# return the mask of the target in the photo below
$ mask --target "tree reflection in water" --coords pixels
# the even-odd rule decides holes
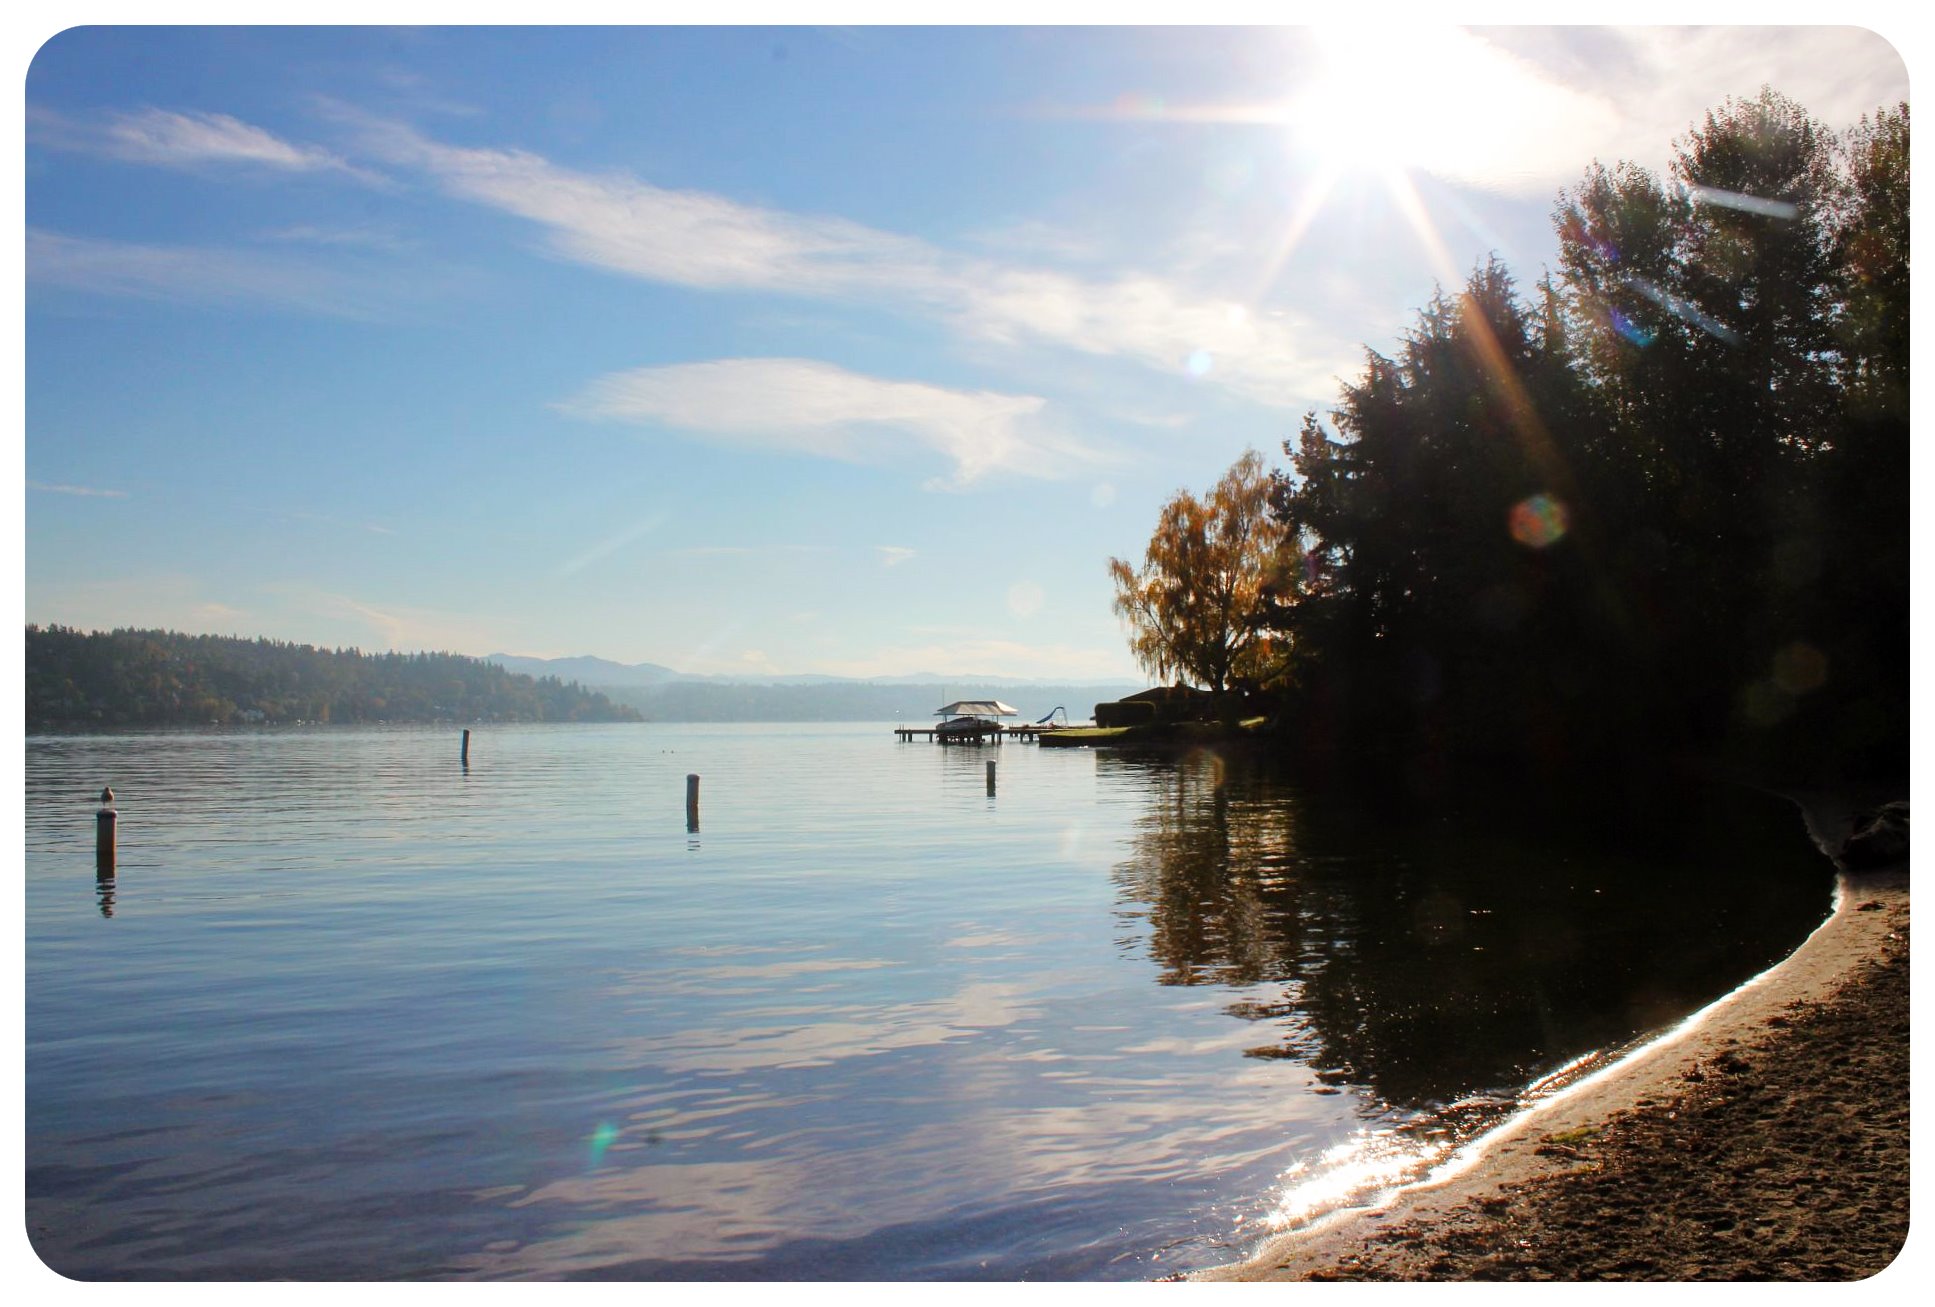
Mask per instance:
[[[1354,1084],[1393,1109],[1431,1109],[1470,1095],[1507,1094],[1582,1054],[1619,1045],[1712,1000],[1790,951],[1826,915],[1832,868],[1810,844],[1794,807],[1772,797],[1716,786],[1674,793],[1668,805],[1602,821],[1546,820],[1536,832],[1527,815],[1497,804],[1491,822],[1474,813],[1409,822],[1382,820],[1334,795],[1301,791],[1260,765],[1201,752],[1176,760],[1100,752],[1097,767],[1133,769],[1153,798],[1133,837],[1133,855],[1113,872],[1125,908],[1164,985],[1281,986],[1280,998],[1241,994],[1227,1011],[1259,1025],[1253,1056],[1293,1058],[1313,1066],[1326,1084]]]

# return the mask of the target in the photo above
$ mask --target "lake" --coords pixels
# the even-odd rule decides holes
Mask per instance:
[[[1499,1116],[1538,1077],[1623,1044],[1718,996],[1791,950],[1829,911],[1833,877],[1790,808],[1743,793],[1672,835],[1537,839],[1492,823],[1393,825],[1235,759],[894,741],[888,725],[649,725],[475,727],[467,772],[453,727],[243,729],[29,737],[25,766],[26,1216],[34,1247],[54,1269],[78,1278],[1146,1279],[1238,1258],[1271,1230],[1420,1165]],[[121,816],[117,877],[96,885],[93,810],[109,783]],[[700,829],[686,828],[686,774],[702,775]]]

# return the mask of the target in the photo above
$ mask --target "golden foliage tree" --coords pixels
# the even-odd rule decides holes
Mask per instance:
[[[1116,588],[1114,607],[1128,627],[1131,652],[1142,667],[1156,678],[1188,680],[1219,694],[1238,686],[1259,686],[1272,679],[1280,653],[1258,621],[1266,595],[1280,584],[1285,530],[1269,512],[1271,479],[1260,454],[1247,450],[1202,500],[1182,490],[1164,507],[1139,570],[1125,560],[1110,558],[1108,567]]]

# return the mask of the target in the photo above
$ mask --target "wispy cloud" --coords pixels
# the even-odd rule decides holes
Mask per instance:
[[[1611,38],[1630,50],[1632,63],[1652,88],[1688,88],[1678,97],[1656,96],[1651,104],[1643,100],[1629,109],[1630,125],[1656,141],[1647,153],[1660,153],[1662,142],[1682,133],[1725,96],[1753,97],[1767,84],[1792,97],[1834,128],[1851,124],[1860,116],[1908,95],[1907,68],[1885,38],[1865,28],[1850,26],[1707,26],[1618,28]],[[1899,73],[1898,92],[1876,97],[1877,72],[1891,63]],[[1633,141],[1636,159],[1644,144]]]
[[[561,565],[558,570],[558,576],[572,575],[593,563],[612,554],[658,529],[666,521],[664,513],[652,513],[612,535]]]
[[[310,223],[260,232],[257,239],[270,242],[373,251],[392,254],[404,253],[416,248],[417,242],[388,229],[364,226],[350,227],[326,227]]]
[[[452,195],[525,218],[543,229],[550,250],[565,258],[642,279],[706,290],[754,291],[868,302],[911,315],[936,319],[963,333],[1008,344],[1046,343],[1098,356],[1122,357],[1170,374],[1194,377],[1269,404],[1296,407],[1330,391],[1340,363],[1329,340],[1320,351],[1304,349],[1296,321],[1256,316],[1235,300],[1200,293],[1151,272],[1089,277],[949,252],[924,241],[842,219],[760,207],[706,192],[663,188],[621,173],[591,174],[565,168],[529,151],[448,146],[399,123],[361,121],[365,146],[392,166],[422,170]]]
[[[1069,228],[1039,219],[1011,219],[999,225],[967,233],[964,239],[1000,258],[1046,258],[1061,264],[1105,264],[1118,260],[1120,251],[1099,241],[1093,233]]]
[[[406,278],[387,266],[340,266],[289,254],[204,247],[140,244],[28,229],[25,267],[29,283],[83,293],[199,304],[271,306],[352,319],[390,318],[448,290],[414,271]]]
[[[1028,580],[1022,580],[1011,585],[1006,596],[1006,604],[1010,612],[1018,618],[1032,617],[1041,610],[1046,599],[1045,592],[1039,584]]]
[[[964,485],[995,470],[1052,479],[1099,457],[1056,431],[1043,419],[1044,400],[1037,396],[954,390],[923,383],[879,379],[807,359],[727,359],[723,360],[635,369],[601,377],[558,407],[571,416],[663,426],[744,446],[779,450],[855,462],[882,462],[903,453],[910,443],[941,454],[953,464],[953,485]]]
[[[1535,179],[1562,186],[1576,182],[1588,160],[1630,160],[1657,170],[1667,165],[1672,142],[1730,95],[1749,99],[1770,84],[1837,129],[1908,93],[1907,71],[1897,55],[1898,91],[1877,94],[1892,52],[1883,36],[1856,26],[1726,26],[1576,27],[1514,27],[1473,29],[1488,44],[1526,62],[1525,73],[1551,87],[1577,87],[1606,106],[1608,113],[1547,115],[1548,122],[1533,129],[1514,124],[1510,130],[1534,130],[1557,147],[1539,154]]]
[[[352,628],[360,627],[374,637],[372,647],[396,651],[476,649],[491,647],[498,636],[486,620],[445,610],[372,603],[305,583],[292,582],[263,585],[260,590],[285,601],[285,606],[310,618],[334,618]]]
[[[1127,409],[1110,411],[1109,417],[1113,420],[1154,428],[1174,430],[1185,428],[1198,420],[1197,415],[1187,413],[1145,412]]]
[[[381,535],[395,535],[394,529],[380,524],[306,511],[291,511],[282,515],[292,519],[312,522],[352,530]]]
[[[217,601],[207,601],[195,606],[191,611],[198,620],[193,629],[202,631],[217,630],[239,631],[244,628],[246,614],[239,608]]]
[[[916,556],[916,551],[910,547],[884,545],[874,547],[881,556],[882,567],[894,567],[911,559]]]
[[[822,554],[833,552],[833,546],[804,543],[779,543],[763,545],[702,545],[682,546],[660,551],[664,557],[750,557],[780,554]]]
[[[128,498],[128,492],[116,489],[107,489],[67,484],[49,484],[30,480],[26,482],[28,489],[74,496],[122,499]]]
[[[707,289],[763,289],[806,294],[851,293],[871,282],[882,290],[933,255],[924,244],[836,218],[803,216],[748,205],[704,192],[664,189],[621,174],[587,174],[558,166],[529,151],[447,146],[395,123],[365,123],[365,143],[388,162],[429,172],[453,195],[527,218],[546,229],[553,250],[575,260],[642,278]]]
[[[130,560],[124,573],[110,579],[55,583],[28,581],[27,616],[32,621],[100,630],[131,626],[254,636],[263,634],[330,647],[354,644],[367,650],[485,650],[502,647],[503,632],[482,618],[450,611],[369,601],[297,580],[244,584],[182,573],[141,571],[138,560]]]
[[[94,153],[138,164],[178,168],[225,166],[264,169],[281,173],[334,172],[371,184],[389,185],[387,180],[322,147],[292,143],[262,128],[221,113],[150,108],[95,117],[69,115],[42,107],[31,107],[26,115],[30,141],[41,146]]]
[[[189,631],[239,631],[247,628],[270,629],[245,619],[241,610],[210,595],[205,579],[183,573],[142,571],[135,559],[109,577],[79,581],[37,582],[30,572],[27,589],[27,616],[30,621],[71,626],[81,630],[108,630],[118,627],[162,628]]]

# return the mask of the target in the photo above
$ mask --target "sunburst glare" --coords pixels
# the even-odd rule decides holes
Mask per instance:
[[[1318,30],[1314,35],[1321,53],[1317,72],[1294,99],[1287,119],[1295,146],[1333,169],[1384,174],[1418,170],[1482,186],[1511,187],[1547,168],[1549,159],[1570,157],[1579,127],[1608,117],[1610,106],[1542,77],[1528,65],[1487,41],[1457,28],[1394,29],[1381,25]]]

